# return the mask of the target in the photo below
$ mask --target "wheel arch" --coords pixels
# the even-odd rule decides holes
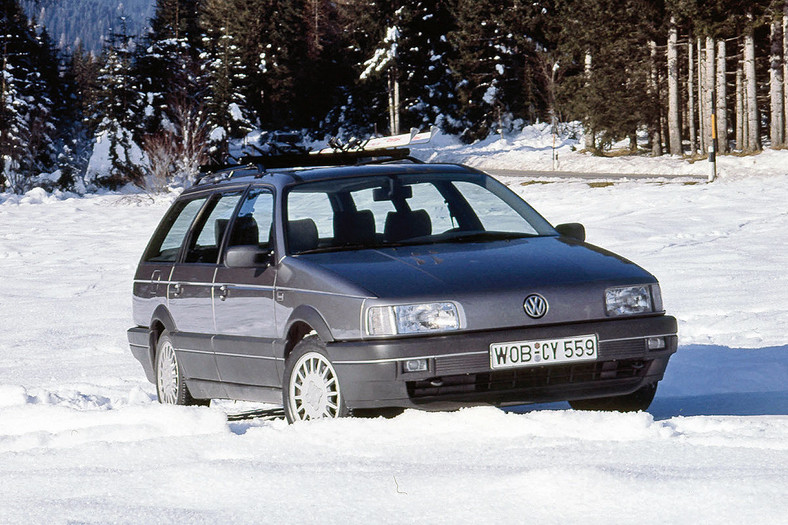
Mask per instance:
[[[156,348],[161,334],[165,331],[173,332],[176,331],[176,326],[168,310],[162,304],[154,310],[149,327],[150,327],[150,337],[149,346],[151,359],[152,363],[155,363]]]
[[[323,342],[330,342],[334,340],[333,336],[323,316],[313,307],[306,305],[301,305],[293,311],[286,325],[284,350],[282,358],[286,358],[298,342],[299,342],[310,333],[314,331]]]

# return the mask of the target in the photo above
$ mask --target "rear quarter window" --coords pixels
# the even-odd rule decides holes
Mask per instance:
[[[194,219],[207,201],[207,197],[197,198],[198,199],[179,201],[171,208],[156,231],[143,258],[144,262],[175,262],[181,247]]]

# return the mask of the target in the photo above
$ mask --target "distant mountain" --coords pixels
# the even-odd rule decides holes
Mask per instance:
[[[130,35],[141,35],[147,30],[149,20],[153,13],[155,0],[22,0],[21,3],[28,16],[44,26],[57,47],[66,50],[73,49],[81,41],[86,50],[100,52],[103,43],[110,31],[121,31],[121,17],[125,17],[125,32]]]

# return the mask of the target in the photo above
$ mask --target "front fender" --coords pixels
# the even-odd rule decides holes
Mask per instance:
[[[333,342],[334,339],[328,324],[322,315],[314,308],[308,305],[300,305],[292,312],[286,324],[285,334],[289,334],[294,324],[301,322],[308,324],[318,335],[323,342]]]

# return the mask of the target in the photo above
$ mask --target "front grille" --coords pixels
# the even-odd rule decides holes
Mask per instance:
[[[428,380],[407,382],[408,396],[413,399],[438,396],[448,396],[462,394],[487,393],[504,393],[564,385],[643,377],[647,370],[649,362],[642,359],[632,359],[617,361],[600,361],[589,363],[521,368],[472,374],[446,375]]]

